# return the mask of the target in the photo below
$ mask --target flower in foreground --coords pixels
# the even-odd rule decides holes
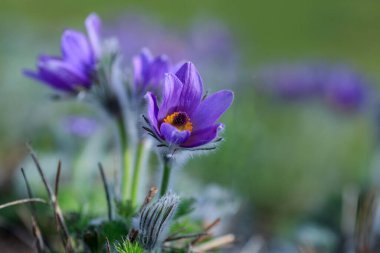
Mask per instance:
[[[149,91],[146,95],[148,102],[148,114],[149,122],[152,128],[152,133],[161,141],[166,145],[170,147],[193,148],[208,144],[216,139],[220,130],[223,129],[223,125],[217,122],[222,115],[230,106],[233,100],[233,92],[226,90],[221,90],[202,100],[203,94],[203,84],[200,76],[196,68],[191,62],[187,62],[180,67],[176,74],[166,74],[163,91],[163,100],[159,108],[156,96]]]
[[[37,71],[25,70],[24,73],[27,76],[42,82],[54,89],[69,93],[75,93],[80,90],[90,88],[93,80],[94,72],[98,60],[101,54],[100,38],[101,20],[96,14],[90,14],[85,21],[88,37],[84,33],[69,29],[62,34],[61,47],[62,57],[42,55],[37,59]]]
[[[157,90],[163,81],[165,73],[169,72],[170,64],[168,57],[165,55],[160,55],[156,57],[153,57],[150,51],[145,47],[138,56],[133,57],[134,77],[134,82],[135,90],[140,93],[144,93],[148,90]]]
[[[147,250],[151,250],[155,248],[162,243],[168,230],[169,224],[173,217],[177,209],[179,202],[178,196],[174,194],[169,192],[156,201],[155,203],[145,206],[140,212],[134,223],[136,231],[138,231],[138,239],[139,243],[143,248]]]

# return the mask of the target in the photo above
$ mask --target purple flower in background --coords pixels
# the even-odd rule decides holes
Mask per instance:
[[[85,138],[89,137],[94,134],[99,127],[99,124],[95,119],[86,117],[78,116],[69,116],[63,120],[63,125],[66,131],[71,134],[75,135],[79,137]]]
[[[123,54],[128,58],[132,57],[144,47],[148,48],[153,52],[165,52],[172,60],[177,61],[188,57],[188,49],[187,40],[182,37],[184,36],[178,36],[176,31],[169,30],[167,26],[163,26],[160,22],[144,15],[140,15],[133,13],[128,13],[115,20],[105,31],[109,35],[115,35],[120,42],[120,48]]]
[[[221,90],[202,100],[203,92],[203,86],[201,78],[195,66],[190,62],[182,65],[180,69],[174,74],[167,74],[165,78],[163,93],[163,100],[160,107],[158,107],[156,96],[149,91],[146,96],[148,103],[148,118],[154,134],[168,146],[187,148],[192,148],[204,145],[209,143],[216,139],[219,131],[223,128],[222,124],[216,122],[230,106],[233,100],[233,92],[226,90]]]
[[[267,67],[258,72],[256,76],[259,85],[258,87],[259,91],[263,91],[275,94],[281,98],[291,100],[295,100],[316,98],[325,99],[333,106],[339,109],[348,110],[355,110],[360,108],[366,100],[366,95],[368,87],[368,83],[363,76],[351,69],[343,65],[316,63],[303,63],[298,64],[281,64]]]
[[[259,89],[271,92],[282,98],[292,100],[310,98],[320,94],[322,86],[321,85],[323,79],[324,71],[325,70],[318,65],[314,64],[281,64],[263,68],[262,70],[258,72],[256,77],[260,86]]]
[[[367,90],[367,82],[364,77],[348,68],[342,67],[337,67],[329,74],[324,83],[324,94],[327,99],[331,104],[339,109],[348,110],[352,110],[359,109],[363,104],[365,102]]]
[[[116,35],[120,42],[120,49],[126,57],[133,57],[141,48],[145,47],[149,48],[152,52],[165,52],[172,61],[176,63],[185,59],[191,59],[197,64],[198,68],[206,70],[203,76],[204,80],[220,87],[224,87],[228,86],[232,83],[236,83],[241,70],[239,58],[240,53],[236,44],[236,38],[227,26],[218,20],[214,20],[207,17],[197,17],[189,27],[178,30],[143,14],[127,13],[114,21],[106,32],[110,34]]]
[[[157,90],[164,78],[165,73],[169,72],[170,66],[169,58],[165,55],[161,55],[154,58],[151,53],[148,49],[144,48],[139,55],[133,57],[134,76],[134,80],[135,90],[139,93],[144,93],[148,90]]]
[[[91,87],[95,68],[97,61],[101,55],[100,35],[101,21],[99,17],[95,14],[91,14],[86,19],[85,24],[88,35],[88,39],[83,33],[69,29],[62,34],[61,47],[62,57],[44,55],[39,57],[37,61],[37,71],[25,70],[24,73],[27,76],[42,82],[46,84],[54,89],[70,93],[75,93],[82,89],[87,89]]]

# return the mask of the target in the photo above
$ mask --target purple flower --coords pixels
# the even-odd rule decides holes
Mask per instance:
[[[78,116],[69,116],[63,120],[63,125],[65,130],[69,133],[79,137],[86,138],[94,134],[99,127],[99,124],[95,119],[86,117]]]
[[[154,58],[148,49],[144,48],[138,56],[133,57],[134,76],[134,80],[135,90],[140,93],[145,93],[149,89],[157,90],[164,78],[165,73],[169,72],[170,66],[169,58],[165,55],[161,55]]]
[[[233,100],[233,92],[226,90],[221,90],[202,100],[203,92],[203,86],[201,78],[195,66],[190,62],[184,64],[175,74],[166,74],[163,91],[163,100],[160,107],[158,107],[156,96],[149,91],[146,96],[148,103],[148,114],[149,122],[156,137],[163,141],[166,145],[185,148],[192,148],[201,146],[209,143],[216,139],[218,133],[224,126],[220,123],[215,123],[230,106]]]
[[[25,70],[24,75],[42,82],[46,84],[54,89],[70,93],[75,93],[82,89],[87,89],[91,87],[96,64],[101,54],[100,38],[101,20],[96,14],[91,14],[86,19],[85,24],[88,35],[88,39],[83,33],[69,29],[62,34],[61,47],[62,56],[58,57],[54,56],[48,56],[44,55],[39,57],[37,61],[37,71]]]
[[[199,17],[193,21],[190,27],[177,30],[141,13],[127,13],[115,21],[106,32],[113,35],[116,35],[120,42],[120,48],[126,58],[132,57],[143,47],[147,47],[153,52],[165,52],[173,62],[178,62],[184,59],[191,59],[197,63],[198,68],[208,70],[201,76],[209,83],[215,84],[219,87],[226,87],[231,83],[235,83],[238,77],[237,73],[241,70],[239,62],[240,55],[235,38],[228,27],[220,21],[211,19],[208,17]]]
[[[319,62],[321,63],[282,64],[271,66],[263,69],[257,74],[257,78],[261,86],[259,86],[260,91],[268,91],[282,98],[290,100],[310,99],[313,98],[325,99],[330,105],[336,108],[350,111],[359,109],[366,101],[367,97],[368,82],[361,74],[346,66],[341,64],[330,64]]]
[[[323,78],[326,74],[326,70],[317,64],[280,64],[269,66],[263,69],[256,75],[260,86],[259,88],[273,93],[281,98],[285,99],[294,100],[311,98],[319,95],[322,89]]]
[[[326,79],[324,86],[324,94],[327,99],[331,104],[339,109],[348,110],[356,110],[360,108],[364,103],[366,99],[367,91],[367,82],[364,77],[357,73],[347,68],[343,67],[339,67],[334,70],[330,74]]]

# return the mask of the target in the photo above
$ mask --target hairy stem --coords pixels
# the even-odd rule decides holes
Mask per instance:
[[[172,167],[172,163],[171,159],[165,156],[163,160],[163,168],[160,191],[160,197],[162,197],[167,191],[169,186],[170,180],[170,176]]]

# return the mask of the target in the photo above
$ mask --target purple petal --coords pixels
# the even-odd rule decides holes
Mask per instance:
[[[181,68],[177,71],[176,75],[180,81],[184,84],[179,101],[178,110],[188,113],[190,116],[199,104],[201,100],[203,91],[203,86],[202,81],[198,72],[194,65],[190,62],[186,62],[188,63],[183,64]]]
[[[84,71],[92,65],[94,61],[94,58],[92,50],[88,41],[84,34],[73,30],[66,30],[63,34],[61,44],[62,49],[62,53],[64,60],[70,62],[78,68]]]
[[[75,86],[83,86],[87,88],[90,84],[90,80],[88,78],[85,74],[81,72],[73,66],[66,62],[52,58],[50,59],[45,59],[38,62],[39,75],[46,80],[50,80],[53,82],[69,85],[73,89],[75,89]]]
[[[164,87],[163,101],[161,107],[160,106],[158,117],[159,121],[163,120],[166,116],[172,113],[176,110],[177,110],[177,106],[179,101],[180,95],[182,91],[183,85],[181,81],[173,74],[166,74],[165,78]]]
[[[157,133],[159,133],[158,128],[158,123],[157,119],[158,113],[158,108],[156,96],[150,92],[148,92],[145,96],[146,100],[147,98],[148,108],[148,117],[154,129]]]
[[[137,89],[140,90],[144,89],[147,84],[149,80],[149,66],[151,63],[153,59],[151,58],[153,58],[149,50],[145,48],[144,48],[138,56],[133,57],[132,63],[134,68],[134,74],[135,84]]]
[[[164,55],[161,56],[157,57],[156,57],[151,64],[150,69],[150,74],[149,72],[150,79],[150,83],[155,86],[158,86],[162,81],[166,72],[167,74],[169,71],[169,67],[170,65],[168,57]]]
[[[185,142],[190,136],[190,131],[181,131],[176,128],[173,126],[167,123],[163,123],[160,128],[160,131],[162,136],[165,140],[166,141],[171,144],[179,145]]]
[[[98,60],[101,56],[102,52],[101,45],[101,40],[100,36],[102,24],[101,20],[96,13],[92,13],[87,18],[86,17],[85,24],[89,38],[90,43],[93,51]]]
[[[55,89],[60,90],[67,92],[72,92],[73,90],[73,88],[68,84],[64,82],[63,82],[59,79],[58,79],[53,75],[49,75],[38,73],[34,71],[30,70],[23,70],[23,74],[28,77],[44,83],[51,87]]]
[[[234,97],[233,92],[226,90],[222,90],[215,93],[208,97],[203,101],[200,104],[196,110],[191,118],[193,125],[195,130],[205,128],[214,124],[231,105]]]
[[[216,124],[216,125],[206,128],[194,131],[186,142],[181,145],[183,147],[192,148],[204,145],[211,142],[212,141],[218,136],[218,132],[222,130],[225,126],[222,124]]]
[[[74,84],[83,82],[84,78],[80,73],[77,73],[77,70],[68,66],[59,57],[42,55],[38,59],[38,64],[37,62],[38,72],[27,70],[23,72],[27,76],[47,84],[53,88],[60,90],[67,91],[74,91],[73,81]],[[51,68],[51,66],[56,66],[54,65],[62,66],[57,69]],[[70,72],[66,74],[70,78],[63,78],[63,76],[66,72]],[[63,68],[63,71],[60,70]]]
[[[38,61],[39,63],[43,62],[47,62],[51,60],[58,60],[62,61],[62,58],[57,56],[41,55],[38,57]]]

